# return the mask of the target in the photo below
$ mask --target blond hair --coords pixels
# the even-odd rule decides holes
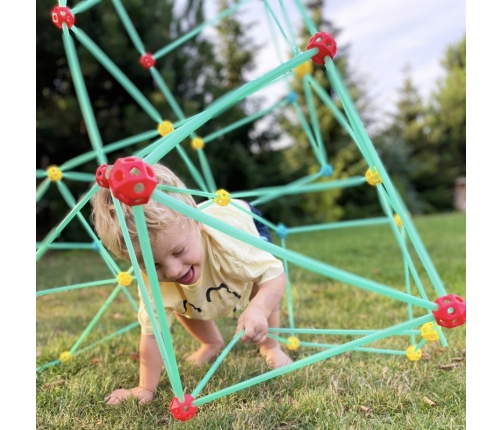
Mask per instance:
[[[129,255],[113,201],[111,190],[107,188],[100,188],[90,201],[93,208],[91,215],[97,234],[105,247],[119,258],[130,262]],[[175,225],[183,227],[197,224],[194,220],[151,199],[143,206],[150,243],[155,245],[159,233]],[[167,167],[159,163],[155,163],[151,166],[158,180],[158,184],[173,187],[186,189],[185,184]],[[120,202],[121,207],[124,214],[125,222],[137,257],[141,258],[138,234],[131,206]],[[164,191],[165,193],[196,209],[196,203],[191,195]]]

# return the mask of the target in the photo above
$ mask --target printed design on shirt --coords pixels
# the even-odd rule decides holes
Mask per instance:
[[[188,309],[187,308],[187,303],[195,310],[199,312],[199,313],[202,312],[201,308],[198,308],[186,300],[183,300],[184,311],[183,314],[185,314],[186,313]]]
[[[237,293],[230,290],[229,290],[228,286],[223,283],[218,287],[209,288],[206,292],[206,298],[208,302],[211,302],[211,298],[210,295],[211,291],[216,290],[225,289],[229,292],[228,293],[232,294],[239,299],[242,297]]]

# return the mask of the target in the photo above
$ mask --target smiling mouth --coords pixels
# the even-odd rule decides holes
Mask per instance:
[[[187,273],[181,277],[175,281],[181,284],[188,285],[194,283],[195,272],[193,266],[191,266]]]

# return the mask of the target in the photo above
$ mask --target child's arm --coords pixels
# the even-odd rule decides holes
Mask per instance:
[[[163,363],[159,349],[154,335],[146,335],[142,334],[140,341],[140,375],[138,387],[130,389],[119,389],[114,391],[104,399],[110,405],[117,405],[123,400],[131,396],[135,397],[142,403],[146,403],[152,400],[156,389],[160,379]]]
[[[238,320],[237,328],[235,334],[237,334],[243,329],[245,329],[245,333],[241,339],[244,341],[250,341],[258,344],[266,340],[268,329],[268,320],[271,312],[277,308],[282,297],[285,291],[287,279],[283,272],[280,276],[265,282],[259,286],[257,292],[249,303],[247,308],[241,315]]]

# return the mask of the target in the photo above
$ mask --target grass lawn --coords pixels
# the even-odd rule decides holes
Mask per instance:
[[[36,373],[37,430],[84,429],[88,430],[211,429],[466,429],[466,329],[463,325],[452,329],[442,329],[449,345],[443,347],[439,341],[424,344],[420,361],[411,361],[405,356],[356,350],[340,354],[201,405],[194,418],[187,422],[176,421],[168,410],[173,394],[165,371],[154,400],[146,405],[139,405],[132,399],[116,407],[107,406],[102,399],[114,389],[135,387],[138,381],[138,327],[84,350],[69,361],[42,369]],[[407,320],[408,310],[405,303],[335,281],[294,265],[289,265],[296,328],[382,329]],[[403,259],[389,226],[379,225],[287,236],[287,248],[379,283],[405,291]],[[58,359],[60,354],[73,346],[110,295],[116,284],[112,284],[39,296],[37,300],[37,367]],[[447,292],[466,298],[466,214],[453,213],[441,215],[414,218],[415,225]],[[37,290],[113,278],[98,253],[91,251],[50,251],[37,264]],[[200,393],[201,397],[264,373],[268,370],[254,345],[238,342]],[[136,312],[124,293],[119,293],[82,343],[81,348],[99,341],[119,329],[136,321]],[[171,330],[184,392],[190,394],[205,375],[210,366],[192,368],[182,358],[197,346],[176,321]],[[410,336],[396,336],[365,347],[403,351],[410,345]],[[350,340],[345,336],[297,335],[303,342],[344,343]],[[230,317],[217,322],[227,343],[232,339],[236,321]],[[288,353],[295,361],[323,350],[304,346]],[[437,297],[421,266],[416,265],[430,301]],[[288,327],[288,307],[283,300],[281,326]],[[131,295],[137,298],[137,288],[135,282],[129,288]],[[414,316],[426,315],[423,310],[415,308]],[[121,269],[127,270],[129,265],[118,262]],[[419,295],[412,280],[413,295]]]

